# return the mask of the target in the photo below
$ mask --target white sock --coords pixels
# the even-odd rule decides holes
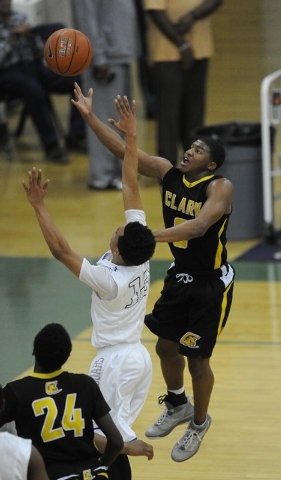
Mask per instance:
[[[207,421],[207,417],[203,424],[199,425],[198,425],[193,422],[192,421],[192,425],[195,429],[199,430],[202,430],[205,425]]]
[[[184,393],[185,390],[184,387],[181,387],[181,388],[177,390],[173,390],[169,389],[168,390],[167,389],[168,393],[170,392],[173,393],[177,395]]]

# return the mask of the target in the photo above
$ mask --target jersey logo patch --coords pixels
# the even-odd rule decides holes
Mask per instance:
[[[88,470],[84,470],[83,473],[83,480],[91,480],[93,478],[91,472],[91,471],[89,468]]]
[[[55,381],[47,382],[46,382],[45,386],[45,390],[47,395],[54,395],[62,391],[62,389],[58,389],[57,385],[58,381],[56,379]]]
[[[201,337],[198,335],[191,332],[187,332],[187,333],[183,335],[179,342],[183,345],[193,349],[199,348],[199,347],[196,343]]]

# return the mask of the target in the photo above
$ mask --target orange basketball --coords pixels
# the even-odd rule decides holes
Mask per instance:
[[[91,44],[87,36],[83,33],[81,31],[70,28],[64,28],[54,32],[46,41],[44,49],[44,57],[47,64],[51,70],[58,74],[65,76],[73,76],[82,73],[89,65],[92,59],[93,51]]]

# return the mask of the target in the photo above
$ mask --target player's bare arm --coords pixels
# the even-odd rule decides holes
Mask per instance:
[[[153,446],[141,440],[135,440],[128,442],[124,442],[124,447],[120,453],[132,456],[146,456],[148,460],[152,460],[154,456],[154,451]],[[107,441],[106,437],[95,433],[95,444],[98,450],[102,453],[104,451]]]
[[[223,178],[214,181],[208,186],[207,193],[208,198],[196,218],[187,221],[177,226],[153,232],[156,240],[156,242],[172,242],[191,239],[203,236],[210,227],[212,225],[218,221],[224,214],[229,214],[231,211],[231,206],[233,198],[233,186],[229,180]]]
[[[87,118],[86,117],[92,113],[93,89],[94,88],[90,88],[88,91],[88,96],[86,97],[84,96],[80,87],[75,81],[74,84],[74,99],[71,99],[72,104],[78,109],[81,115],[85,120]]]
[[[136,440],[129,442],[125,442],[124,447],[124,453],[131,456],[146,456],[148,460],[152,460],[154,456],[154,451],[153,446],[141,440]]]
[[[49,179],[42,182],[42,172],[40,168],[37,173],[36,167],[33,167],[31,171],[28,172],[28,184],[23,179],[22,184],[29,202],[34,209],[37,219],[46,242],[50,251],[55,258],[60,261],[76,275],[78,278],[83,261],[83,257],[78,254],[71,249],[67,241],[53,221],[45,205],[44,201],[49,183]]]
[[[133,99],[131,107],[126,95],[125,97],[117,96],[115,103],[120,119],[119,126],[125,134],[126,139],[125,144],[125,152],[122,167],[122,189],[124,208],[125,210],[132,209],[143,209],[139,191],[137,175],[138,175],[138,165],[137,142],[136,113],[136,103]]]
[[[104,434],[107,440],[100,458],[101,465],[109,466],[117,457],[121,452],[124,447],[124,443],[121,434],[117,428],[110,415],[111,414],[107,414],[97,420],[97,424]]]
[[[85,97],[79,85],[75,82],[74,97],[76,98],[71,100],[78,110],[84,119],[103,145],[117,157],[123,160],[125,152],[125,143],[122,137],[110,127],[99,120],[92,110],[93,89],[89,89],[88,93],[88,97]],[[139,160],[138,172],[143,175],[153,178],[156,178],[159,183],[165,174],[172,166],[168,160],[160,157],[151,156],[138,148],[138,162]],[[108,119],[108,122],[114,126],[118,131],[124,131],[119,127],[120,120]]]
[[[28,466],[27,476],[27,480],[49,480],[49,476],[47,474],[45,466],[43,459],[41,455],[36,448],[32,445],[30,460]]]

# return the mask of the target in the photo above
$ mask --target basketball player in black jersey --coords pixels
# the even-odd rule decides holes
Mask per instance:
[[[17,436],[9,424],[0,429],[0,450],[1,454],[0,469],[0,479],[7,479],[11,478],[21,480],[50,480],[47,474],[42,456],[40,454],[29,439],[23,439]],[[4,403],[2,387],[0,384],[0,415],[4,407]]]
[[[218,336],[226,324],[232,301],[234,270],[227,261],[226,238],[227,226],[232,208],[233,186],[229,180],[215,173],[225,160],[225,150],[217,141],[210,139],[203,141],[199,139],[185,153],[179,167],[175,167],[166,159],[149,155],[138,149],[140,174],[156,179],[161,189],[165,229],[154,233],[157,242],[168,242],[174,260],[166,276],[160,298],[157,301],[151,314],[146,316],[146,324],[151,331],[158,336],[156,351],[160,359],[163,376],[167,386],[167,394],[159,398],[159,403],[165,403],[166,407],[163,413],[154,424],[147,429],[146,436],[150,438],[159,438],[168,435],[177,425],[189,422],[184,434],[175,445],[171,454],[173,460],[179,462],[189,459],[197,452],[205,435],[211,424],[211,419],[208,409],[214,382],[214,376],[210,366],[210,358]],[[88,97],[84,96],[79,86],[75,84],[73,104],[77,107],[84,119],[102,143],[119,158],[124,158],[124,142],[119,134],[100,121],[92,111],[93,89],[88,90]],[[185,356],[192,381],[194,407],[186,396],[184,386]],[[123,130],[122,119],[108,119],[119,131]],[[122,106],[122,98],[118,97],[117,112]]]
[[[107,479],[109,474],[110,480],[121,480],[130,478],[130,470],[127,476],[124,472],[120,473],[120,464],[113,461],[119,458],[123,461],[127,455],[119,455],[124,445],[121,434],[113,422],[109,413],[110,409],[96,383],[89,375],[68,373],[60,368],[67,361],[72,348],[71,339],[62,325],[55,323],[47,324],[36,336],[33,345],[33,354],[35,358],[34,372],[28,376],[8,383],[3,389],[4,407],[0,417],[0,426],[15,420],[18,435],[24,438],[30,438],[33,444],[43,457],[50,480],[55,480],[69,477],[73,480]],[[102,454],[94,447],[93,420],[99,425],[108,440]]]

